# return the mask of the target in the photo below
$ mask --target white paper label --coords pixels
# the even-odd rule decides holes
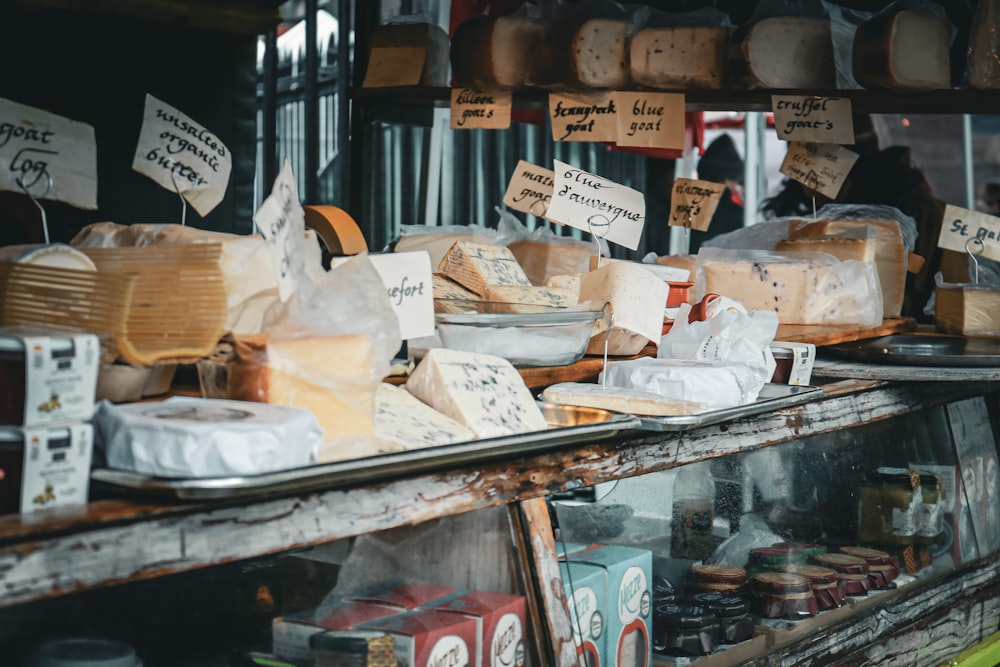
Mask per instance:
[[[227,188],[232,166],[231,152],[218,137],[177,109],[147,93],[145,103],[144,117],[132,168],[171,192],[179,192],[202,218],[213,210],[223,199]]]
[[[968,252],[1000,262],[1000,218],[990,215],[954,206],[947,204],[938,241],[938,247],[963,253]]]
[[[434,335],[435,325],[431,262],[429,253],[425,251],[408,252],[370,255],[369,258],[385,286],[391,304],[398,318],[402,337],[406,340]]]
[[[23,425],[27,427],[45,425],[61,421],[88,420],[93,414],[100,349],[97,336],[91,333],[56,338],[41,336],[24,337],[26,376],[24,418]]]
[[[859,157],[857,153],[838,145],[791,142],[779,171],[804,186],[834,200],[843,186],[844,180]]]
[[[772,106],[776,131],[779,139],[790,141],[835,144],[854,144],[855,140],[853,124],[851,99],[847,98],[829,98],[810,96],[777,96],[772,96]]]
[[[515,210],[541,217],[545,217],[552,195],[554,184],[554,171],[520,160],[516,167],[508,185],[503,201],[506,206]]]
[[[485,92],[467,88],[452,89],[450,109],[450,128],[455,129],[506,129],[510,127],[511,121],[512,93],[506,92]]]
[[[21,193],[27,192],[36,198],[63,202],[84,210],[97,210],[97,164],[95,134],[92,126],[55,115],[42,110],[0,98],[0,189]]]
[[[645,202],[642,193],[604,178],[556,160],[554,164],[555,180],[553,195],[546,217],[554,222],[569,225],[633,250],[638,247],[645,220]]]
[[[80,505],[86,504],[88,499],[89,477],[93,447],[93,433],[91,424],[75,424],[63,427],[24,429],[24,461],[23,465],[20,507],[22,514],[52,507]]]
[[[273,263],[278,272],[279,294],[281,301],[287,301],[294,291],[296,284],[296,276],[304,261],[305,214],[298,198],[296,185],[290,162],[286,159],[282,169],[273,185],[271,194],[264,201],[254,217],[255,224],[267,242]]]

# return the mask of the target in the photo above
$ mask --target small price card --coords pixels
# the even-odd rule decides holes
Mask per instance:
[[[645,202],[642,193],[599,176],[582,170],[557,160],[554,164],[555,180],[552,199],[546,217],[551,221],[572,226],[633,250],[637,249],[645,220]]]
[[[683,178],[679,178],[674,181],[671,199],[671,213],[669,221],[669,226],[682,226],[701,231],[707,230],[725,189],[725,185],[707,181]]]
[[[467,88],[452,89],[451,95],[450,114],[450,128],[455,129],[506,129],[510,127],[511,117],[512,95],[508,92],[484,92]]]
[[[6,100],[0,98],[0,190],[27,193],[37,198],[63,202],[85,210],[97,210],[97,164],[95,134],[92,126],[55,115],[43,110]]]
[[[775,127],[779,139],[791,142],[808,142],[822,144],[854,144],[855,140],[853,124],[851,99],[847,98],[829,98],[810,96],[782,96],[774,95],[772,99]]]
[[[618,106],[612,93],[570,97],[553,93],[549,95],[549,113],[553,140],[562,141],[616,142],[618,135]]]
[[[540,217],[545,217],[552,195],[554,184],[554,171],[520,160],[513,173],[504,197],[503,202],[509,208]]]
[[[227,188],[232,166],[232,154],[220,139],[181,111],[147,94],[145,100],[144,117],[132,168],[171,192],[178,192],[203,217],[213,210],[222,200]]]
[[[387,294],[399,321],[402,338],[406,340],[434,335],[435,325],[431,261],[428,251],[398,253],[372,254],[368,256],[386,288]]]
[[[789,146],[779,171],[783,174],[807,187],[831,199],[835,199],[843,186],[844,181],[858,158],[858,154],[839,145],[792,142]]]
[[[617,117],[617,145],[622,146],[685,149],[685,98],[683,94],[646,92],[619,92],[612,93],[612,98],[618,110]]]
[[[938,247],[963,253],[968,252],[1000,262],[1000,218],[990,215],[954,206],[947,204],[938,241]]]
[[[266,198],[254,217],[255,224],[266,240],[274,265],[278,271],[280,300],[288,301],[296,286],[296,267],[303,266],[305,223],[305,214],[298,198],[296,185],[290,162],[286,159],[282,169],[273,185],[271,194]]]

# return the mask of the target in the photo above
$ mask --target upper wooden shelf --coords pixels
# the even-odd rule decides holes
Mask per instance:
[[[854,112],[873,114],[903,113],[914,114],[1000,114],[1000,90],[959,89],[923,91],[835,90],[727,90],[659,90],[654,92],[681,93],[685,95],[686,109],[690,111],[755,111],[768,112],[772,110],[771,99],[773,95],[788,95],[851,98]],[[356,88],[351,91],[355,100],[375,102],[400,101],[410,105],[444,107],[449,105],[451,89],[446,87],[418,87]],[[512,102],[516,108],[545,108],[548,92],[541,90],[515,91]]]

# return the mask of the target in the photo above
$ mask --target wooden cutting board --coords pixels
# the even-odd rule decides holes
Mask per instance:
[[[861,327],[854,325],[779,325],[775,340],[786,342],[814,343],[817,347],[911,331],[917,328],[916,321],[912,318],[893,318],[884,320],[881,325],[874,327]]]

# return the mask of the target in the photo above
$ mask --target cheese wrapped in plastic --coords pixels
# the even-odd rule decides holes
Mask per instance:
[[[745,404],[754,401],[761,386],[750,366],[736,362],[718,362],[714,363],[686,360],[651,358],[644,357],[630,360],[610,361],[599,379],[599,383],[656,394],[670,400],[701,404],[705,410],[716,410]]]

